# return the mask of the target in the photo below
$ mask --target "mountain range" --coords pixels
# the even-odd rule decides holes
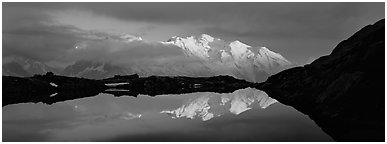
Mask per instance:
[[[49,66],[43,62],[25,58],[19,56],[7,58],[8,60],[3,63],[3,75],[28,77],[37,74],[43,74],[49,71],[62,75],[97,79],[101,79],[114,76],[114,75],[137,74],[141,76],[159,75],[172,76],[180,75],[189,76],[205,76],[228,75],[254,82],[260,82],[266,80],[269,75],[276,73],[292,66],[292,63],[281,55],[272,51],[265,47],[253,47],[238,41],[228,42],[218,38],[205,34],[199,36],[181,37],[175,36],[164,42],[149,41],[145,41],[140,37],[133,36],[125,34],[117,36],[113,35],[102,39],[105,41],[112,41],[126,43],[130,43],[139,42],[143,44],[153,45],[158,44],[162,46],[169,46],[178,47],[184,55],[186,59],[194,58],[199,60],[199,64],[192,67],[181,65],[170,64],[156,65],[132,65],[124,66],[115,65],[111,63],[105,62],[86,60],[81,60],[75,61],[71,64],[63,68],[54,68]],[[82,48],[82,45],[78,45],[74,48]]]

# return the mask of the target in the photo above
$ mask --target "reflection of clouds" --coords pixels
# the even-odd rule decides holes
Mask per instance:
[[[178,107],[177,103],[181,103],[184,99],[188,99],[190,95],[181,97],[180,95],[161,97],[154,97],[142,96],[135,98],[122,97],[118,98],[105,95],[101,95],[96,97],[76,100],[72,101],[67,101],[65,105],[71,105],[73,112],[77,113],[77,117],[73,120],[66,122],[67,127],[61,128],[45,128],[45,134],[49,136],[48,141],[96,141],[108,139],[122,135],[135,135],[142,134],[146,135],[152,133],[181,132],[182,128],[187,129],[191,132],[206,130],[199,126],[200,123],[193,121],[188,121],[181,119],[171,120],[168,116],[159,113],[159,110],[169,108]],[[197,94],[193,94],[194,97]],[[142,110],[138,110],[139,107]]]
[[[129,120],[138,119],[142,117],[142,114],[135,114],[128,112],[121,112],[123,113],[105,114],[92,114],[84,115],[79,117],[74,121],[70,122],[70,125],[75,125],[90,124],[99,123],[116,120]]]
[[[115,119],[102,118],[106,120],[103,121],[101,119],[99,122],[89,123],[80,123],[75,126],[66,128],[58,129],[51,129],[45,132],[50,136],[48,140],[49,141],[109,141],[109,139],[113,139],[116,137],[123,136],[128,137],[127,141],[131,141],[137,135],[141,135],[169,133],[185,133],[189,132],[196,133],[205,132],[209,131],[206,128],[200,127],[200,123],[197,123],[193,121],[187,121],[182,119],[178,119],[172,120],[168,117],[162,114],[154,112],[141,115],[123,113],[120,115],[115,115],[118,117]],[[140,119],[135,117],[142,117]],[[131,120],[125,120],[129,118]]]
[[[74,111],[80,113],[85,113],[87,109],[85,109],[87,108],[81,105],[75,105],[74,107]]]
[[[42,132],[48,135],[51,135],[49,141],[94,141],[98,138],[108,137],[115,134],[120,133],[125,130],[125,122],[131,121],[128,123],[138,123],[139,121],[134,120],[141,118],[143,114],[135,114],[128,112],[121,112],[123,113],[105,114],[92,114],[81,116],[76,119],[72,121],[68,121],[68,127],[59,129],[55,129],[51,128],[42,130]],[[118,130],[114,132],[114,130]]]
[[[159,113],[164,113],[169,115],[173,118],[177,118],[184,117],[191,119],[198,117],[202,119],[202,121],[206,121],[211,119],[215,116],[220,116],[224,114],[229,112],[236,115],[240,114],[250,109],[252,104],[257,103],[260,108],[265,108],[278,101],[267,96],[267,94],[262,91],[249,88],[241,89],[229,94],[222,94],[204,93],[204,95],[198,97],[198,98],[188,101],[180,107],[174,110],[164,110]]]
[[[124,114],[119,118],[121,118],[125,120],[129,120],[139,118],[143,117],[142,116],[141,114],[134,114],[130,113],[126,113]]]

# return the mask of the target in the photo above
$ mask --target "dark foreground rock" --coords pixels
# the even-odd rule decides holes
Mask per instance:
[[[23,77],[3,76],[2,86],[3,90],[2,95],[2,104],[3,106],[11,104],[34,102],[36,103],[41,102],[49,104],[62,101],[69,100],[96,95],[103,91],[107,88],[102,81],[94,80],[54,75],[50,74],[44,75],[36,75],[32,77]]]
[[[328,134],[338,141],[385,141],[385,98],[384,89],[385,85],[384,81],[385,77],[385,46],[385,24],[384,19],[374,24],[365,27],[346,40],[337,45],[330,55],[321,57],[310,64],[300,67],[292,68],[281,72],[268,78],[266,82],[257,84],[256,88],[264,91],[271,97],[276,99],[282,103],[293,107],[307,115],[312,119]]]
[[[24,77],[3,76],[3,82],[2,105],[5,106],[11,104],[34,102],[36,103],[41,102],[48,104],[81,98],[95,96],[101,93],[105,93],[112,94],[116,96],[136,96],[140,94],[152,96],[166,94],[179,94],[199,92],[206,92],[229,93],[248,87],[252,87],[254,84],[243,80],[236,79],[230,76],[200,77],[196,78],[188,77],[169,77],[161,76],[139,77],[138,75],[118,76],[101,80],[96,80],[81,78],[53,75],[51,72],[44,75],[36,75],[32,77]]]

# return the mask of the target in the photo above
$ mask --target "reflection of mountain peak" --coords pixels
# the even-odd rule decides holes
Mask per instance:
[[[240,114],[250,109],[255,102],[261,108],[265,108],[277,101],[267,96],[267,94],[261,91],[255,89],[247,88],[245,89],[241,89],[229,94],[218,94],[206,93],[198,98],[189,100],[186,104],[184,104],[180,107],[174,110],[165,110],[159,113],[165,113],[170,115],[174,118],[185,117],[190,119],[201,118],[202,121],[206,121],[211,119],[222,115],[226,113],[232,113],[236,115]]]

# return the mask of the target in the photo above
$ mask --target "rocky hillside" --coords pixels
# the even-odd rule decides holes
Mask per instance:
[[[333,137],[336,141],[385,141],[385,98],[384,89],[385,85],[384,81],[385,77],[385,23],[384,19],[372,25],[368,25],[352,36],[348,39],[340,42],[330,55],[321,57],[310,64],[301,67],[297,67],[286,70],[272,76],[265,82],[258,84],[256,88],[264,91],[271,97],[284,104],[292,106],[298,110],[308,115],[327,133]]]

